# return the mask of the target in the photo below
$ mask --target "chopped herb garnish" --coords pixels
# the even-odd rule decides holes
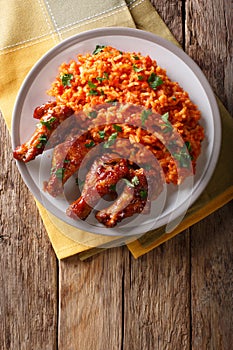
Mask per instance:
[[[89,117],[93,119],[95,119],[97,116],[97,112],[95,111],[90,111],[88,114]]]
[[[92,139],[89,143],[85,144],[86,149],[87,148],[90,148],[94,146],[95,144],[95,143]]]
[[[52,117],[48,120],[44,121],[40,121],[41,125],[45,126],[45,128],[46,126],[48,130],[51,130],[52,123],[56,121],[56,118],[54,117]]]
[[[172,96],[172,98],[175,102],[176,101],[176,97],[174,96]]]
[[[64,87],[71,86],[71,80],[73,79],[73,75],[72,74],[64,73],[66,74],[61,73],[60,76],[60,77],[62,84]]]
[[[124,178],[121,179],[126,183],[126,185],[129,187],[134,188],[134,184],[131,183],[128,179]]]
[[[91,89],[88,94],[90,97],[90,95],[94,95],[97,96],[98,95],[98,91],[93,89]]]
[[[66,159],[62,162],[65,164],[69,164],[70,162],[70,160],[68,159]]]
[[[141,116],[141,121],[143,126],[145,125],[145,121],[148,119],[149,115],[153,114],[152,113],[152,110],[150,109],[146,110],[143,110]]]
[[[147,190],[143,189],[140,191],[140,196],[142,199],[146,199],[147,197]]]
[[[113,127],[117,132],[122,132],[122,127],[118,125],[114,124]]]
[[[135,72],[140,72],[144,70],[144,68],[137,67],[134,63],[133,65],[133,68]]]
[[[136,55],[132,57],[136,60],[139,60],[140,58]]]
[[[142,167],[146,170],[150,170],[151,169],[151,165],[150,164],[146,164]]]
[[[104,130],[100,130],[99,133],[100,138],[103,139],[104,139],[105,135],[105,131]]]
[[[109,187],[110,191],[116,191],[116,184],[111,184]]]
[[[50,175],[53,175],[56,169],[55,165],[54,168],[53,166],[50,170]]]
[[[58,168],[55,173],[56,177],[61,180],[63,179],[65,170],[64,168]]]
[[[172,131],[173,130],[173,126],[172,125],[169,121],[168,119],[169,117],[169,113],[168,112],[164,113],[161,117],[164,123],[165,124],[162,124],[160,125],[165,127],[162,131],[164,132],[162,133],[167,133]]]
[[[153,72],[153,74],[152,72],[148,79],[148,82],[151,88],[155,90],[157,89],[157,87],[161,85],[162,83],[163,85],[163,80]]]
[[[88,81],[88,86],[93,89],[96,89],[97,87],[95,84],[90,81]]]
[[[95,55],[102,51],[103,51],[103,49],[107,46],[101,45],[96,45],[96,47],[92,54]]]
[[[140,182],[137,176],[136,175],[132,178],[131,183],[135,186],[139,185]]]
[[[96,81],[97,80],[100,82],[104,81],[106,79],[102,77],[96,77]]]
[[[43,134],[44,135],[39,136],[38,139],[39,142],[36,146],[36,148],[42,148],[47,142],[47,136]]]
[[[113,145],[117,137],[118,133],[116,132],[112,134],[111,134],[108,139],[104,144],[103,146],[104,148],[108,148]]]
[[[118,52],[122,55],[124,53],[121,51]]]
[[[113,103],[111,104],[115,105],[119,102],[118,101],[117,99],[112,99],[114,100],[108,100],[104,102],[109,103]]]
[[[138,80],[142,81],[143,79],[144,81],[144,76],[140,75],[138,75]]]
[[[100,82],[105,81],[103,80],[108,80],[109,78],[109,74],[106,72],[104,72],[103,75],[103,77],[96,77],[96,79]]]
[[[191,143],[188,141],[186,141],[185,144],[189,152],[191,151]]]
[[[189,142],[185,143],[181,149],[180,149],[179,153],[174,153],[173,155],[175,159],[179,161],[179,163],[180,167],[184,168],[188,168],[190,165],[190,161],[191,163],[192,158],[188,152],[187,153],[187,149],[189,152],[189,147],[191,147],[191,145],[189,145]]]

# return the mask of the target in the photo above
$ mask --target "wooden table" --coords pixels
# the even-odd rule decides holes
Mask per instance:
[[[1,223],[0,236],[0,350],[50,350],[54,349],[65,350],[146,350],[165,349],[178,350],[189,349],[202,350],[211,349],[215,350],[232,349],[233,339],[233,208],[232,202],[192,227],[138,260],[133,258],[126,247],[117,248],[106,251],[82,263],[76,255],[59,262],[56,258],[38,212],[33,198],[24,184],[12,158],[10,137],[1,117],[1,156],[2,160],[0,194]],[[233,47],[232,0],[201,0],[167,1],[153,0],[152,3],[187,53],[199,64],[213,88],[231,113],[233,112],[232,69]]]

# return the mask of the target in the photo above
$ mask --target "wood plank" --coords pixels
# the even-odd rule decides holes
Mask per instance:
[[[232,21],[233,11],[232,0],[214,0],[214,4],[212,0],[186,0],[186,19],[185,42],[187,52],[198,64],[206,76],[214,91],[222,101],[233,116],[233,83],[233,71],[232,67],[233,63],[233,28]]]
[[[123,308],[122,299],[125,266],[129,265],[129,253],[126,247],[120,248],[113,248],[102,253],[84,262],[80,261],[78,256],[71,257],[60,262],[59,291],[60,298],[59,333],[59,350],[67,349],[71,350],[80,349],[93,349],[97,350],[110,349],[122,349],[122,320]]]
[[[192,273],[191,277],[192,281],[192,297],[191,301],[192,309],[192,349],[204,349],[209,350],[215,349],[228,350],[230,345],[233,344],[233,334],[232,330],[233,318],[233,223],[233,201],[225,206],[206,219],[195,225],[192,230]]]
[[[1,155],[2,159],[0,173],[0,210],[1,214],[0,223],[0,343],[0,349],[14,350],[19,349],[56,349],[57,319],[57,274],[56,259],[40,218],[33,198],[24,184],[12,158],[10,138],[2,116],[0,117],[1,140],[5,140],[1,145]]]
[[[192,341],[192,349],[229,349],[229,345],[233,343],[232,327],[233,315],[233,241],[232,218],[233,206],[232,202],[191,228],[191,254],[192,258],[191,279]],[[186,51],[200,66],[207,77],[215,92],[225,104],[229,111],[233,114],[232,86],[233,76],[232,62],[233,54],[232,40],[233,28],[231,19],[233,14],[231,1],[216,0],[215,2],[203,0],[196,1],[188,0],[186,4]]]
[[[184,29],[183,22],[183,12],[184,8],[182,0],[171,0],[167,1],[155,0],[150,0],[152,4],[153,5],[160,16],[166,24],[175,37],[178,42],[179,42],[182,47],[183,45],[183,31],[184,33],[183,27]]]
[[[124,290],[125,299],[124,308],[124,349],[136,350],[173,349],[180,349],[184,350],[189,349],[190,343],[190,289],[189,242],[188,235],[180,234],[173,239],[163,244],[151,252],[135,261],[131,256],[130,264],[126,275]]]

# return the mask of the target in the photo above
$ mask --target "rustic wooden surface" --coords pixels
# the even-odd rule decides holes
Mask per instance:
[[[110,249],[82,263],[76,255],[58,263],[32,197],[23,182],[12,159],[10,137],[1,116],[1,157],[2,161],[0,175],[0,350],[35,350],[40,349],[47,350],[153,350],[157,349],[180,350],[186,349],[199,350],[229,350],[233,343],[233,206],[232,202],[192,227],[136,261],[125,247]],[[231,0],[199,0],[167,1],[153,0],[152,3],[185,50],[202,68],[214,90],[222,100],[229,111],[233,114],[232,83],[233,79],[232,58],[232,49],[233,27],[231,23],[233,13]]]

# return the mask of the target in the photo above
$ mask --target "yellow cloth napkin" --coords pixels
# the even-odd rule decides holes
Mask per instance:
[[[111,0],[107,2],[101,2],[97,0],[91,0],[85,3],[81,0],[67,0],[62,3],[50,0],[44,1],[25,0],[21,2],[14,0],[8,2],[0,0],[2,15],[0,19],[0,61],[1,65],[0,78],[0,107],[10,131],[11,123],[12,111],[17,93],[26,75],[34,64],[45,52],[65,38],[83,31],[99,27],[120,26],[135,27],[149,31],[161,36],[177,44],[175,39],[148,0]],[[233,181],[231,168],[226,160],[233,137],[232,121],[229,115],[220,103],[223,127],[223,144],[222,151],[217,168],[212,180],[202,195],[187,213],[185,219],[177,229],[169,235],[164,234],[163,228],[146,234],[141,239],[129,244],[128,247],[136,258],[207,215],[228,201],[233,197],[232,185]],[[100,250],[91,247],[103,246],[112,240],[102,236],[93,235],[73,228],[48,213],[41,204],[37,203],[40,213],[56,254],[59,259],[82,252],[85,258]],[[221,174],[222,167],[231,174],[224,178]],[[79,241],[77,243],[77,233]]]

